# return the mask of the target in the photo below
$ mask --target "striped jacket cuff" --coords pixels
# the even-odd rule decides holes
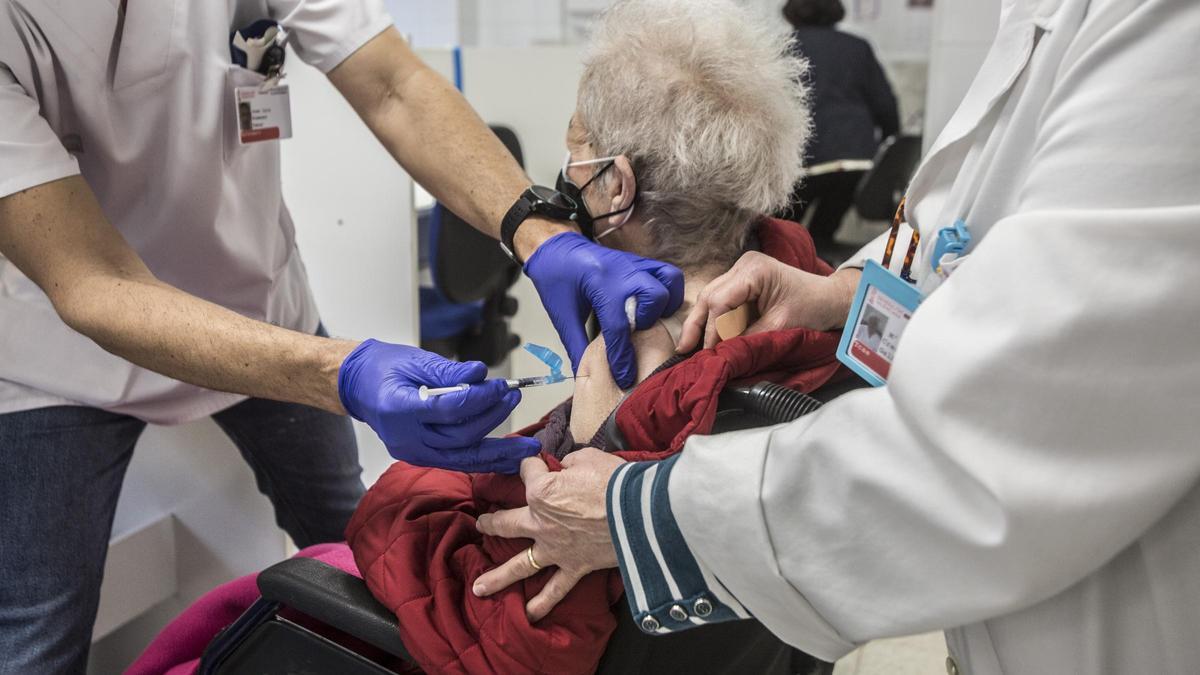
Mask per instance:
[[[670,474],[678,459],[677,455],[661,462],[642,462],[623,465],[610,480],[607,493],[609,522],[629,603],[636,623],[645,633],[669,633],[709,623],[751,618],[749,614],[717,579],[693,555],[675,521],[667,488]]]

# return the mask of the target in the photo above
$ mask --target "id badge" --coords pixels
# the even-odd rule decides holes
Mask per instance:
[[[255,86],[235,87],[234,96],[238,122],[238,136],[240,144],[244,145],[252,143],[290,138],[292,133],[289,86],[277,84],[269,87]]]
[[[866,262],[836,355],[840,361],[874,386],[884,386],[888,377],[899,341],[914,312],[923,299],[921,292],[873,260]]]

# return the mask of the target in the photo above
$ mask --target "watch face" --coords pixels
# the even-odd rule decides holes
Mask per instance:
[[[560,192],[547,187],[535,185],[530,187],[530,192],[540,200],[557,209],[567,209],[573,211],[576,207],[575,202],[568,196]]]

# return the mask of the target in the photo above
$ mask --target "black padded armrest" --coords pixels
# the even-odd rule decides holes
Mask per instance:
[[[395,615],[375,599],[361,579],[314,559],[308,558],[293,558],[277,564],[259,574],[257,584],[264,599],[282,604],[375,646],[391,654],[408,660],[412,659],[401,640]]]

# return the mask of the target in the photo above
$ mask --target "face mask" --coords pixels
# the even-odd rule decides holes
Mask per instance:
[[[616,157],[611,157],[575,162],[571,162],[571,156],[568,150],[556,184],[556,190],[570,197],[576,204],[575,222],[579,224],[585,236],[596,241],[611,234],[627,224],[632,215],[634,207],[633,202],[626,208],[596,216],[590,214],[583,196],[584,191],[615,165]],[[570,167],[604,164],[584,185],[580,186],[569,179],[567,171]],[[624,215],[620,222],[599,234],[594,234],[594,223],[598,220],[622,214]]]

